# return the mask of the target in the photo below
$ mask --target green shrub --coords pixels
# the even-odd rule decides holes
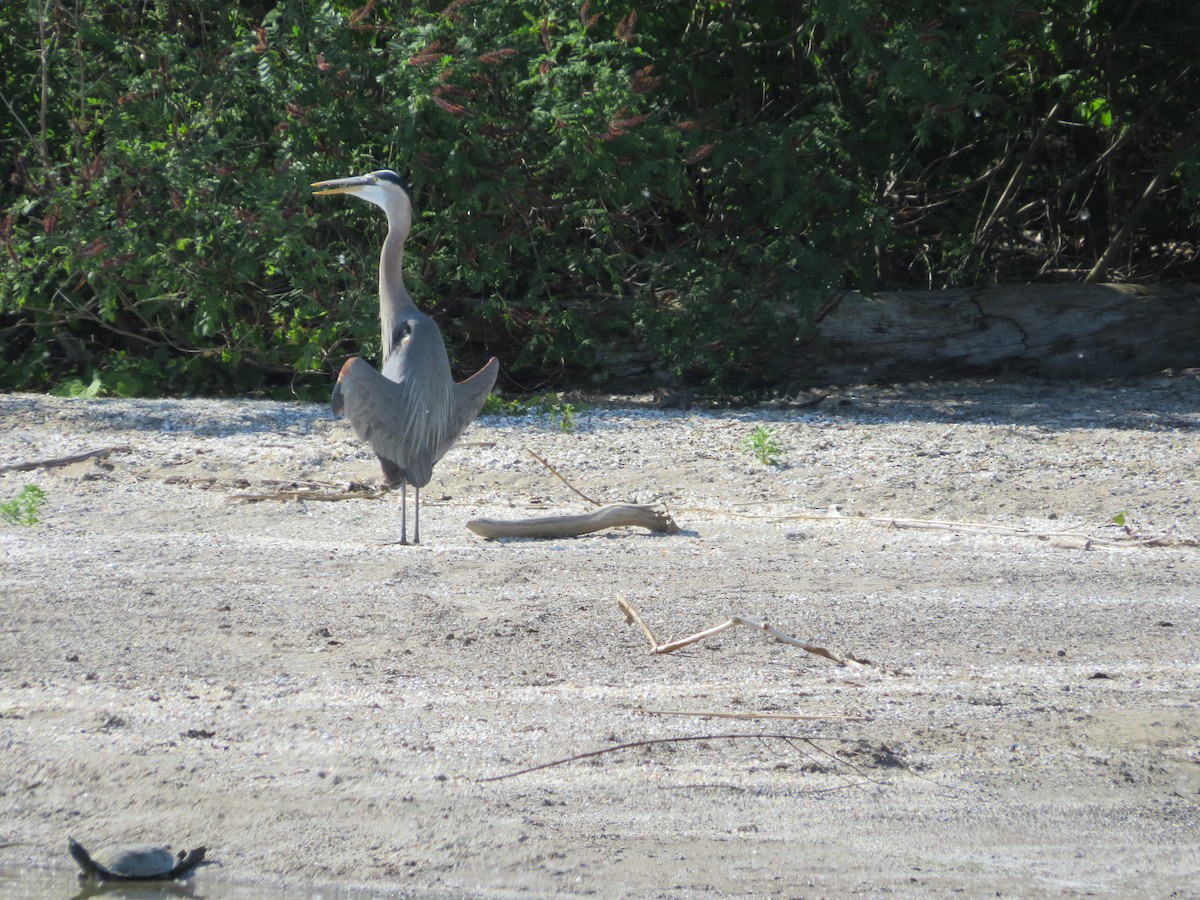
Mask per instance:
[[[496,353],[519,384],[602,382],[614,373],[685,380],[721,394],[802,379],[795,360],[823,303],[843,288],[946,285],[1085,269],[1096,261],[1157,169],[1169,168],[1171,213],[1143,220],[1123,261],[1125,274],[1187,274],[1193,254],[1181,251],[1196,223],[1200,158],[1189,128],[1200,87],[1188,76],[1196,19],[1187,4],[1149,3],[1128,9],[1082,2],[1041,9],[1016,2],[890,5],[874,0],[783,4],[761,0],[657,4],[549,0],[537,6],[492,0],[396,4],[325,2],[220,5],[194,0],[139,4],[29,0],[0,8],[0,255],[0,388],[100,383],[109,393],[290,392],[322,397],[347,354],[378,355],[375,268],[383,221],[363,205],[313,206],[307,182],[389,166],[410,178],[418,211],[405,265],[415,298],[438,318],[463,371]]]

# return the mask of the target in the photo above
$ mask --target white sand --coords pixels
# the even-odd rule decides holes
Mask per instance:
[[[1200,556],[1199,549],[1200,383],[1191,375],[1106,387],[1012,383],[843,390],[811,409],[710,412],[595,407],[567,434],[538,419],[481,419],[441,463],[424,495],[421,546],[397,547],[399,500],[239,504],[230,494],[280,489],[272,480],[378,480],[377,464],[347,426],[319,405],[213,401],[72,401],[29,395],[0,395],[0,465],[125,446],[102,461],[0,475],[0,501],[34,482],[48,494],[39,526],[0,525],[0,866],[69,866],[67,833],[91,846],[136,838],[210,847],[194,883],[208,897],[230,883],[367,885],[377,894],[615,896],[1034,894],[1150,896],[1193,892],[1200,861]],[[580,490],[603,501],[666,502],[683,533],[609,532],[573,540],[484,542],[463,527],[467,519],[586,511],[586,505],[526,452],[538,451]],[[655,656],[615,607],[618,594],[631,600],[664,641],[742,614],[877,665],[847,670],[740,628],[671,656]],[[497,782],[475,780],[624,741],[681,736],[782,731],[814,740],[717,739],[628,750]],[[638,708],[869,717],[869,721],[788,721],[651,717]],[[777,428],[784,466],[758,465],[738,442],[757,423]],[[856,516],[891,516],[995,526],[995,533],[882,527]],[[1110,521],[1120,512],[1137,535],[1166,537],[1166,547],[1139,546]],[[1119,545],[1020,535],[1021,530],[1091,535]],[[799,519],[838,506],[843,522]]]

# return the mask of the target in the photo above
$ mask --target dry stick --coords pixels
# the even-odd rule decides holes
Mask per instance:
[[[764,733],[733,733],[639,740],[620,744],[559,759],[495,776],[476,778],[475,783],[494,782],[508,779],[550,768],[622,750],[664,744],[729,739],[780,739],[795,749],[794,742],[798,741],[806,744],[817,753],[827,756],[840,765],[848,768],[869,784],[878,785],[882,783],[866,774],[858,767],[816,744],[813,738],[801,735],[762,732]],[[900,761],[901,766],[907,773],[944,789],[939,783],[916,772]],[[847,781],[847,787],[861,786],[840,773],[834,773]],[[817,789],[811,793],[825,793],[832,789]],[[959,793],[951,789],[950,793],[954,795]],[[843,738],[834,738],[838,740],[847,740]]]
[[[797,515],[780,517],[784,519],[800,519],[840,521],[860,521],[892,528],[953,531],[1004,536],[1027,537],[1050,542],[1071,542],[1080,549],[1090,549],[1094,547],[1115,548],[1134,546],[1197,546],[1200,541],[1184,538],[1172,538],[1164,535],[1141,538],[1134,535],[1118,538],[1099,537],[1075,531],[1044,531],[983,523],[970,523],[912,519],[878,516],[856,516],[838,517]]]
[[[733,616],[730,621],[758,629],[773,637],[776,641],[798,647],[813,655],[821,656],[837,663],[842,666],[862,666],[864,663],[852,657],[836,654],[824,648],[804,643],[779,631],[765,622],[760,622],[741,616]]]
[[[264,479],[260,483],[270,486],[277,486],[286,491],[301,492],[325,492],[334,495],[345,495],[349,499],[375,499],[385,496],[393,489],[384,483],[377,488],[368,483],[356,480],[337,482],[290,479]]]
[[[132,452],[131,446],[114,446],[63,457],[42,460],[22,462],[0,467],[0,473],[11,471],[25,471],[40,468],[51,468],[65,466],[92,458],[104,459],[113,453],[127,453]]]
[[[937,787],[951,796],[957,796],[961,793],[956,789],[941,784],[932,778],[925,776],[914,770],[904,761],[893,754],[896,764],[908,774]],[[800,738],[814,750],[830,757],[839,763],[846,766],[860,775],[864,778],[871,779],[857,767],[816,744],[812,740],[805,738]],[[791,739],[785,739],[785,743],[791,744]]]
[[[818,514],[795,513],[778,515],[745,513],[726,510],[712,510],[686,507],[686,511],[725,515],[741,518],[781,521],[796,520],[838,522],[860,522],[888,527],[933,530],[968,530],[982,533],[1021,536],[1087,537],[1078,532],[1043,532],[1009,526],[940,520],[927,520],[890,516],[844,515],[838,512]]]
[[[512,772],[476,779],[476,783],[499,781],[585,759],[623,750],[662,744],[704,741],[727,739],[781,739],[787,741],[796,740],[810,742],[809,738],[799,735],[780,733],[729,733],[720,734],[639,740],[620,744],[563,758]]]
[[[361,491],[334,493],[300,490],[294,490],[271,493],[249,493],[233,494],[228,496],[229,500],[249,502],[300,500],[329,501],[358,500],[372,500],[379,499],[387,494],[387,491]]]
[[[563,476],[544,458],[534,451],[527,448],[527,451],[561,481],[572,491],[590,503],[595,506],[602,506],[600,502],[584,494],[576,488]]]
[[[741,712],[693,711],[654,710],[638,707],[634,711],[649,715],[671,717],[686,717],[766,720],[837,721],[871,721],[871,717],[867,716],[837,715],[816,715],[781,713]]]
[[[331,488],[338,489],[343,492],[366,491],[373,490],[363,482],[353,481],[346,482],[326,481],[317,481],[297,479],[262,479],[261,483],[265,485],[286,487],[294,490],[309,489],[324,489]]]
[[[650,643],[652,653],[659,654],[668,653],[718,634],[735,625],[745,625],[766,633],[780,642],[798,647],[813,655],[823,657],[844,667],[861,667],[866,664],[850,656],[843,656],[832,652],[822,647],[805,643],[779,631],[765,622],[760,622],[737,614],[721,624],[681,639],[664,644],[660,644],[635,608],[625,598],[617,597],[617,603],[625,615],[628,623],[637,624],[643,631]]]
[[[376,489],[356,480],[345,482],[311,481],[292,479],[265,479],[262,484],[290,486],[291,490],[282,490],[270,493],[244,493],[227,495],[227,499],[249,502],[298,500],[309,499],[318,501],[369,500],[379,499],[390,493],[391,488],[386,486]],[[326,488],[341,488],[333,492],[322,490]]]
[[[650,644],[652,652],[657,648],[658,644],[653,634],[640,615],[634,607],[622,597],[617,597],[617,603],[619,607],[626,616],[627,623],[633,623],[639,626],[648,640]]]
[[[782,739],[790,746],[794,746],[792,742],[795,740],[799,740],[808,745],[811,749],[832,759],[836,762],[849,768],[860,777],[871,783],[878,784],[879,782],[871,778],[858,767],[842,759],[835,754],[818,746],[814,741],[808,738],[799,737],[786,737]],[[839,777],[845,778],[849,783],[850,779],[838,773]]]
[[[716,636],[737,623],[731,618],[725,622],[692,635],[663,644],[655,644],[652,648],[652,653],[661,654],[669,653],[705,639]]]

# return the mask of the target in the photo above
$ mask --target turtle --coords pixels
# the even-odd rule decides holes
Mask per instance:
[[[95,876],[104,880],[162,880],[175,879],[191,869],[204,859],[206,848],[202,846],[188,852],[181,849],[176,856],[166,847],[153,844],[116,844],[103,848],[93,856],[80,844],[69,836],[68,841],[69,851],[81,868],[81,877]]]

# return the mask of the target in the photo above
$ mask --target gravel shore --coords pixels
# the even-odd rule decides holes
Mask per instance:
[[[1099,386],[1015,381],[840,389],[811,404],[731,411],[659,410],[637,398],[612,399],[576,413],[572,431],[550,417],[480,418],[437,468],[422,496],[421,546],[398,546],[399,499],[248,501],[237,497],[379,481],[378,465],[347,424],[320,405],[253,401],[76,400],[0,394],[0,468],[103,449],[103,457],[0,473],[0,503],[34,483],[46,493],[38,525],[0,523],[0,869],[52,869],[73,880],[67,834],[92,847],[124,839],[209,847],[193,884],[206,897],[249,885],[361,887],[374,895],[615,897],[1032,895],[1195,896],[1200,860],[1200,378],[1187,374]],[[590,506],[529,452],[540,454],[578,491],[599,501],[665,505],[682,530],[671,536],[624,528],[575,539],[483,541],[465,528],[467,520],[586,512]],[[630,601],[662,642],[744,615],[867,664],[843,667],[743,627],[661,656],[617,608],[618,596]],[[497,781],[480,780],[618,744],[703,736],[624,749]],[[779,464],[759,463],[742,442],[757,426],[772,430]]]

